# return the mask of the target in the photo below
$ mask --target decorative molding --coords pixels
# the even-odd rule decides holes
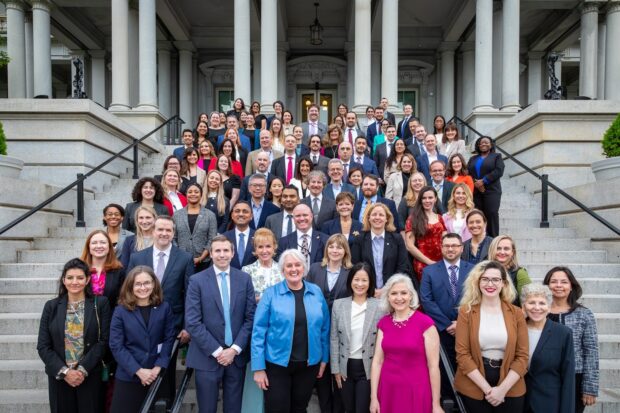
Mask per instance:
[[[599,9],[599,3],[597,2],[592,2],[584,1],[580,6],[580,10],[582,15],[589,13],[598,13]]]

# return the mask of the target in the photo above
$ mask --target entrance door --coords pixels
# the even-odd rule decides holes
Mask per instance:
[[[335,102],[336,90],[300,90],[298,93],[298,99],[300,111],[297,118],[302,120],[295,124],[299,124],[307,121],[307,111],[309,106],[314,103],[318,105],[320,109],[319,114],[319,121],[327,125],[331,124],[336,111]]]

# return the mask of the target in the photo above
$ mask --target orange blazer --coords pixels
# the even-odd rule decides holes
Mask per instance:
[[[473,179],[471,176],[467,175],[463,176],[464,175],[459,175],[454,181],[453,177],[446,177],[446,180],[449,181],[456,183],[463,183],[467,185],[470,189],[473,196],[474,190],[474,186]]]
[[[485,374],[479,341],[480,319],[480,305],[474,305],[469,313],[464,305],[459,310],[456,332],[456,354],[458,367],[455,377],[455,386],[458,391],[468,397],[479,400],[484,399],[484,392],[466,375],[477,368],[484,377]],[[527,371],[529,354],[528,350],[529,342],[526,322],[522,310],[518,307],[508,303],[502,302],[502,310],[507,332],[507,343],[500,371],[500,384],[511,369],[521,377],[507,393],[506,397],[516,397],[523,396],[526,391],[524,377]]]

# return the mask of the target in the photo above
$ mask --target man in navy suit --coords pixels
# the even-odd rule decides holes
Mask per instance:
[[[425,127],[421,124],[414,122],[415,126],[414,127],[414,132],[410,142],[406,143],[409,150],[416,158],[426,152],[426,149],[424,145],[424,140],[427,134]]]
[[[462,294],[464,282],[474,266],[466,261],[460,259],[463,249],[461,237],[453,232],[443,235],[441,247],[443,259],[435,264],[429,265],[423,269],[420,291],[420,300],[425,311],[434,321],[440,336],[440,341],[450,360],[454,371],[456,367],[455,336],[459,304]],[[446,392],[442,391],[444,397],[449,396],[450,384],[442,366],[442,390],[445,388]]]
[[[260,228],[264,226],[268,216],[280,212],[279,208],[269,201],[265,200],[265,196],[267,188],[267,180],[264,175],[257,173],[250,177],[248,186],[251,197],[250,203],[252,208],[253,219],[250,222],[250,228],[255,229]]]
[[[397,128],[397,133],[400,138],[404,140],[407,145],[409,139],[409,144],[414,131],[410,129],[409,121],[410,122],[413,120],[417,121],[417,119],[412,115],[413,111],[413,107],[409,104],[404,104],[403,109],[404,115],[402,120],[398,123]]]
[[[391,200],[377,195],[379,186],[379,178],[374,175],[368,175],[363,179],[362,188],[363,199],[358,199],[355,203],[352,215],[353,219],[363,222],[363,217],[366,207],[372,203],[378,202],[387,206],[392,214],[394,219],[394,224],[398,232],[402,231],[401,224],[395,203]]]
[[[384,117],[384,108],[381,106],[377,106],[375,109],[375,123],[368,126],[366,137],[368,146],[371,150],[374,146],[374,137],[383,133],[381,129],[381,124]]]
[[[193,133],[191,129],[184,129],[182,133],[182,138],[183,146],[174,149],[173,154],[180,162],[182,161],[185,153],[185,150],[193,147],[193,143],[194,139]]]
[[[232,259],[231,264],[234,268],[239,269],[256,261],[256,258],[253,253],[253,239],[255,230],[250,227],[250,223],[252,220],[252,208],[249,202],[241,200],[234,205],[231,211],[231,219],[234,224],[234,228],[222,234],[227,237],[234,245],[234,255]]]
[[[354,145],[357,138],[361,137],[365,139],[363,132],[357,126],[357,115],[353,112],[347,112],[345,119],[345,127],[343,131],[344,135],[344,141],[348,142],[352,145]]]
[[[222,386],[224,411],[228,413],[239,413],[241,409],[245,370],[250,355],[249,346],[256,304],[255,294],[251,278],[248,274],[230,266],[234,253],[234,244],[224,236],[217,236],[211,242],[210,255],[214,265],[192,277],[189,284],[186,303],[186,326],[193,338],[187,356],[187,366],[195,369],[197,402],[201,413],[216,413],[220,386]]]
[[[327,179],[322,171],[314,170],[308,174],[308,187],[310,194],[302,199],[301,203],[307,205],[311,210],[313,214],[313,220],[315,229],[320,229],[325,222],[338,217],[335,200],[329,198],[323,193],[327,182]]]
[[[284,155],[281,157],[274,160],[271,165],[271,174],[279,177],[284,180],[287,185],[295,175],[298,157],[296,151],[297,144],[296,139],[292,134],[285,137],[284,146]]]
[[[430,168],[430,174],[432,178],[428,183],[436,189],[438,200],[437,205],[442,214],[448,211],[448,202],[451,197],[454,184],[455,183],[445,180],[445,166],[444,162],[440,160],[436,160],[431,163]]]
[[[379,175],[383,180],[384,176],[385,164],[393,149],[394,143],[398,138],[396,135],[396,126],[391,125],[386,128],[385,137],[386,141],[378,145],[377,145],[374,156],[374,160],[377,166],[379,173]]]
[[[342,192],[349,192],[355,195],[355,187],[352,185],[344,181],[345,168],[341,159],[330,159],[328,166],[328,173],[330,178],[330,182],[326,186],[323,191],[325,198],[334,200]],[[356,166],[361,168],[361,165],[349,162],[350,167]],[[339,145],[351,146],[348,142],[344,142]]]
[[[368,155],[369,151],[367,149],[367,143],[365,137],[358,137],[355,141],[355,149],[353,159],[357,164],[361,164],[363,170],[365,174],[371,174],[379,176],[378,168],[374,160]]]
[[[346,183],[348,182],[348,175],[350,168],[354,167],[358,167],[362,168],[362,164],[356,162],[352,159],[353,155],[353,144],[349,143],[348,141],[344,141],[339,145],[338,150],[338,158],[341,160],[344,170],[342,181]]]
[[[436,137],[432,134],[427,134],[424,139],[425,153],[420,155],[416,158],[417,166],[418,171],[424,174],[426,178],[427,182],[431,183],[430,165],[433,161],[438,160],[443,161],[446,166],[448,162],[447,156],[441,154],[437,151],[436,142]]]
[[[287,236],[280,238],[278,246],[278,255],[288,249],[297,249],[308,259],[308,266],[313,263],[322,261],[324,255],[324,251],[328,236],[317,230],[313,229],[313,213],[309,206],[305,204],[298,204],[293,211],[293,218],[295,222],[296,231]]]

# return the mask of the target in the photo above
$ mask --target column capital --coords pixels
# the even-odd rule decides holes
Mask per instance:
[[[8,1],[4,1],[4,2],[6,9],[13,9],[21,11],[25,11],[26,7],[26,3],[22,0],[6,0]]]
[[[620,1],[618,0],[610,0],[607,7],[607,15],[618,12],[620,12]]]
[[[453,52],[458,48],[461,43],[459,42],[442,42],[437,50],[442,53],[445,52]]]
[[[195,46],[194,46],[193,42],[189,41],[174,41],[173,43],[176,48],[180,51],[184,51],[195,52],[196,50]]]
[[[600,4],[599,1],[595,1],[585,0],[584,2],[580,4],[580,9],[582,16],[583,14],[592,13],[598,13]]]
[[[162,41],[157,41],[156,47],[157,49],[157,51],[171,51],[173,50],[173,46],[172,42],[164,40],[160,40]]]
[[[51,11],[52,3],[48,0],[33,0],[32,3],[32,10],[37,9],[49,12]]]
[[[541,59],[545,57],[547,53],[544,51],[528,51],[527,54],[528,59]]]
[[[467,52],[471,52],[475,51],[475,42],[471,41],[467,41],[469,42],[462,42],[460,46],[460,51],[463,53]]]

